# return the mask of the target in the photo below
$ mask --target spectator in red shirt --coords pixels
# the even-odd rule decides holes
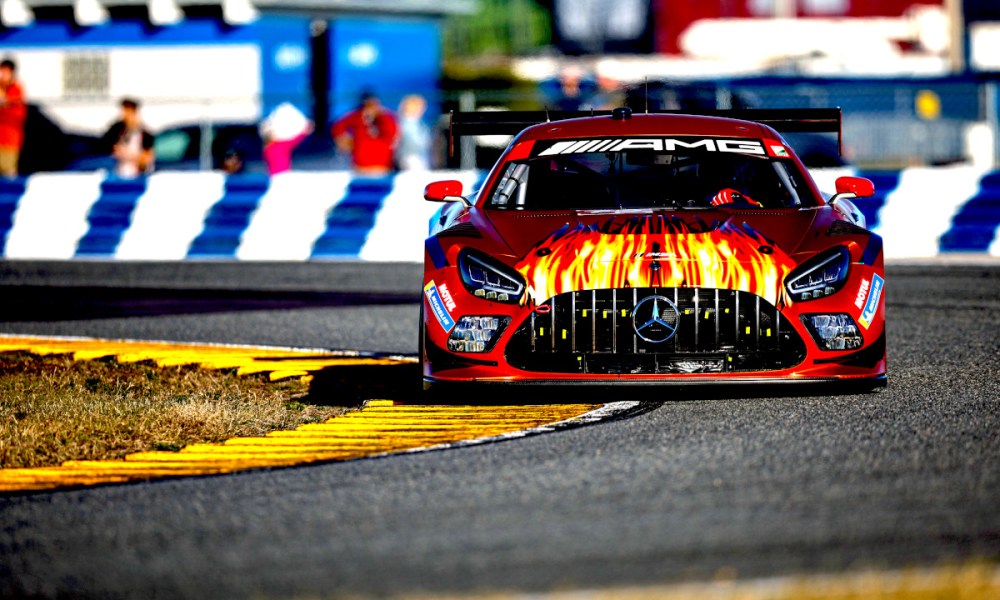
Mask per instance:
[[[0,64],[0,172],[4,177],[17,177],[19,156],[24,140],[24,125],[27,114],[27,108],[24,101],[23,90],[15,78],[16,65],[11,59],[5,59]]]
[[[395,116],[388,110],[382,107],[377,97],[368,91],[361,95],[361,106],[342,117],[333,124],[331,133],[338,148],[345,152],[350,151],[355,170],[361,174],[376,176],[388,174],[393,169],[393,160],[398,128]]]

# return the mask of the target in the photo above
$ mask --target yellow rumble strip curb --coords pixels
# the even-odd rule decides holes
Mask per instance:
[[[440,594],[429,595],[409,594],[394,596],[397,600],[523,600],[529,598],[536,600],[994,600],[1000,597],[1000,564],[973,561],[965,564],[893,569],[850,570],[842,573],[792,575],[758,579],[728,579],[733,576],[723,567],[715,581],[571,591],[540,592],[529,594],[518,593]]]
[[[274,431],[263,437],[237,437],[218,444],[192,444],[178,451],[152,451],[131,454],[120,460],[85,461],[72,459],[57,467],[0,469],[0,493],[131,482],[165,477],[204,476],[252,469],[284,467],[475,444],[545,432],[561,427],[597,421],[633,408],[636,402],[531,406],[431,406],[397,405],[387,399],[367,402],[361,410],[320,423],[303,425],[292,431]],[[161,365],[199,364],[204,368],[237,368],[239,373],[269,373],[271,379],[304,375],[330,366],[364,364],[399,364],[413,359],[353,357],[320,351],[285,349],[61,338],[0,337],[0,352],[21,350],[39,354],[71,354],[78,360],[115,356],[121,362],[151,360]]]
[[[104,340],[88,338],[12,336],[0,335],[0,352],[25,351],[40,355],[57,354],[72,354],[75,360],[89,360],[113,356],[123,363],[150,360],[160,366],[197,365],[206,369],[236,369],[239,375],[266,373],[272,381],[293,377],[301,377],[330,366],[375,365],[390,365],[415,362],[405,357],[372,357],[355,353],[321,350],[214,344],[193,344],[120,340]]]
[[[319,462],[340,461],[409,451],[435,449],[503,439],[551,429],[556,425],[597,420],[612,413],[600,410],[599,405],[507,406],[478,407],[398,406],[388,400],[369,401],[361,411],[334,418],[320,424],[306,424],[292,431],[277,431],[262,437],[234,438],[220,444],[192,444],[177,452],[157,451],[133,453],[122,460],[92,461],[66,461],[61,467],[13,469],[0,469],[0,493],[126,482],[164,477],[199,476],[262,468],[284,467]]]

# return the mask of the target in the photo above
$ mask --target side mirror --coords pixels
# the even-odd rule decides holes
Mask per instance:
[[[828,202],[833,208],[845,216],[853,223],[866,229],[866,219],[863,214],[850,199],[870,197],[874,195],[874,185],[869,179],[858,177],[840,177],[835,181],[836,193]]]
[[[860,177],[846,176],[837,178],[835,182],[836,194],[833,199],[843,196],[849,198],[866,198],[874,195],[874,185],[870,180]]]
[[[446,180],[444,181],[432,182],[425,187],[424,194],[425,200],[436,202],[461,202],[468,205],[467,199],[462,196],[463,186],[461,182],[456,180]]]

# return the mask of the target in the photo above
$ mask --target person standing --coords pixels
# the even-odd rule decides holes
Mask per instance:
[[[21,150],[24,140],[24,126],[27,114],[27,108],[25,104],[23,90],[16,78],[16,65],[11,59],[4,59],[0,64],[0,175],[10,178],[16,177],[18,173],[18,164]]]
[[[368,91],[361,95],[360,107],[348,113],[334,123],[331,129],[331,134],[337,146],[341,151],[350,152],[355,170],[362,175],[380,176],[388,174],[392,169],[398,127],[395,116],[388,110],[383,108],[377,97]]]
[[[289,171],[292,165],[292,152],[300,144],[313,132],[313,122],[309,120],[293,105],[287,102],[279,105],[260,125],[260,132],[263,142],[263,157],[269,174],[273,175]]]
[[[430,168],[431,131],[422,119],[426,110],[426,102],[423,97],[417,94],[412,94],[404,97],[399,105],[399,125],[400,133],[399,142],[396,152],[396,158],[399,168],[405,170],[426,170]]]
[[[121,118],[111,126],[102,138],[103,143],[106,148],[110,148],[110,153],[117,162],[115,173],[120,177],[131,178],[151,172],[155,158],[153,146],[154,138],[142,125],[139,114],[139,104],[135,99],[126,98],[121,101]]]

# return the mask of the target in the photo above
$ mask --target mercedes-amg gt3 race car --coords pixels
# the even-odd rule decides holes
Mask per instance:
[[[740,119],[704,114],[636,114],[622,108],[600,113],[457,113],[452,116],[452,136],[518,132],[477,192],[466,197],[458,181],[439,181],[426,186],[425,199],[446,203],[433,219],[426,245],[420,341],[425,389],[447,388],[449,384],[663,384],[821,382],[844,381],[874,388],[885,384],[886,361],[882,238],[865,229],[864,217],[849,199],[874,194],[870,180],[843,176],[836,181],[836,194],[827,201],[779,131],[840,131],[840,109],[730,112]]]

